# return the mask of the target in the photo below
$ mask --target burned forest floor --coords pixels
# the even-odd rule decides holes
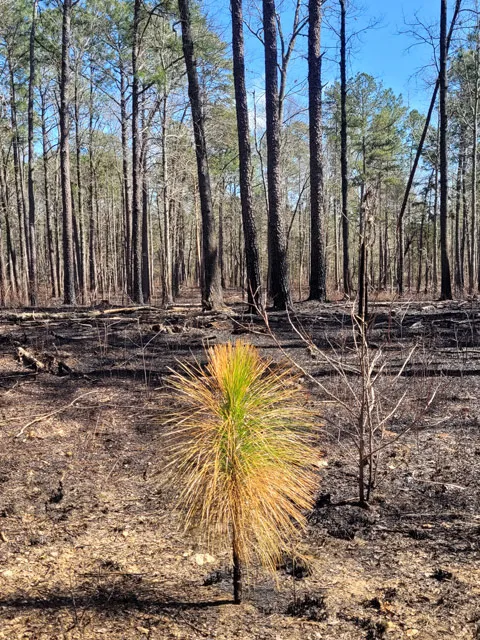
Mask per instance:
[[[372,305],[368,334],[371,357],[379,356],[376,395],[380,416],[386,416],[379,437],[375,484],[368,510],[357,505],[357,469],[352,395],[358,392],[356,332],[352,328],[351,307],[344,303],[320,304],[309,302],[297,304],[294,315],[270,313],[268,326],[235,302],[221,314],[202,313],[199,306],[186,298],[169,310],[150,307],[131,309],[106,305],[94,308],[5,309],[0,314],[0,639],[187,639],[342,640],[480,638],[480,302],[381,302]],[[319,470],[317,501],[297,548],[302,561],[286,558],[274,581],[259,569],[248,580],[244,604],[232,605],[229,553],[211,552],[181,529],[171,489],[165,481],[163,421],[175,401],[165,382],[181,360],[205,362],[205,346],[236,339],[252,341],[275,366],[299,365],[300,379],[323,424],[318,445],[323,454]]]

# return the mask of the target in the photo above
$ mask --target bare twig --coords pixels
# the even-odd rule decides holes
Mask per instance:
[[[40,416],[36,418],[24,425],[21,429],[15,436],[15,438],[19,438],[25,431],[27,429],[35,424],[54,416],[59,414],[71,407],[74,406],[77,401],[91,394],[96,392],[96,390],[92,390],[78,396],[71,402],[47,414]]]

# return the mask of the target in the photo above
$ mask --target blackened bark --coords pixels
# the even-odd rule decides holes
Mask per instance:
[[[219,257],[219,261],[221,276],[221,282],[222,290],[226,288],[225,272],[224,249],[224,234],[223,215],[224,217],[223,208],[223,190],[219,197],[218,216],[218,235]],[[225,188],[225,184],[223,184],[223,189]],[[225,183],[225,179],[223,182]]]
[[[351,289],[350,260],[349,257],[349,230],[348,207],[348,172],[347,149],[347,107],[346,103],[347,93],[346,70],[346,11],[345,0],[339,0],[341,12],[340,45],[340,75],[341,79],[340,83],[341,99],[341,129],[340,133],[341,141],[341,181],[342,203],[342,230],[343,252],[343,288],[346,295],[350,295]]]
[[[361,220],[361,231],[359,251],[359,272],[358,276],[359,280],[358,291],[358,316],[360,320],[360,328],[362,332],[363,339],[365,339],[364,333],[368,319],[368,278],[369,248],[371,237],[372,216],[371,211],[373,204],[373,194],[372,190],[364,186],[361,204],[360,218]]]
[[[127,292],[131,295],[132,289],[132,234],[131,205],[129,176],[128,157],[129,153],[128,148],[127,117],[126,75],[123,62],[120,55],[119,63],[120,79],[120,108],[121,130],[122,162],[123,186],[123,197],[125,228],[125,275],[127,283]]]
[[[93,146],[94,132],[93,128],[94,108],[94,72],[93,65],[90,66],[90,89],[89,112],[89,177],[88,192],[89,226],[89,251],[88,256],[89,286],[90,292],[95,295],[97,287],[96,258],[96,230],[94,210],[94,175]]]
[[[462,166],[461,180],[462,202],[462,233],[460,249],[460,256],[462,280],[462,286],[465,287],[465,256],[468,255],[469,236],[468,227],[468,213],[467,196],[466,173],[466,148],[464,151],[464,155]]]
[[[451,279],[449,259],[448,255],[447,236],[448,196],[448,169],[447,130],[448,124],[446,104],[447,98],[447,43],[446,30],[447,8],[447,0],[441,0],[440,25],[440,67],[439,80],[440,100],[439,104],[440,108],[440,239],[441,261],[441,290],[440,297],[443,301],[452,299]]]
[[[242,569],[240,556],[238,546],[237,534],[235,524],[233,527],[232,541],[233,569],[234,604],[240,604],[242,600],[243,583],[242,576]]]
[[[474,282],[477,272],[479,258],[478,253],[477,209],[477,178],[478,125],[478,120],[480,80],[480,25],[477,21],[476,34],[475,63],[475,74],[473,116],[472,131],[471,168],[471,227],[470,231],[471,259],[469,265],[469,293],[473,294]],[[478,287],[480,290],[480,270],[478,273]]]
[[[24,284],[25,282],[25,264],[28,263],[26,235],[27,227],[25,224],[25,208],[21,170],[20,153],[20,145],[17,121],[17,106],[15,82],[15,78],[12,64],[12,54],[8,51],[8,61],[10,81],[10,115],[13,138],[13,153],[14,167],[15,189],[19,239],[19,256],[20,260],[18,277],[19,279],[17,293],[22,298],[25,294]]]
[[[173,274],[173,295],[176,296],[180,293],[180,288],[187,276],[185,252],[186,235],[187,231],[185,223],[184,208],[179,200],[176,204],[177,234],[177,250]],[[183,183],[185,178],[181,178]]]
[[[45,205],[46,229],[47,250],[50,278],[51,294],[54,298],[60,295],[57,267],[55,255],[52,224],[52,216],[50,200],[50,188],[48,176],[48,158],[49,144],[47,131],[46,114],[46,90],[41,92],[41,116],[43,163],[43,177]]]
[[[80,127],[80,109],[78,91],[78,68],[75,73],[74,94],[74,110],[76,161],[77,199],[77,214],[74,222],[78,227],[76,236],[78,244],[76,251],[77,255],[77,265],[79,284],[82,300],[82,304],[86,304],[86,275],[85,252],[84,216],[83,205],[83,191],[81,165],[81,150]]]
[[[29,51],[29,75],[28,98],[28,196],[29,210],[28,225],[29,257],[28,262],[29,292],[29,301],[31,306],[36,306],[37,302],[37,267],[36,244],[35,213],[34,178],[34,91],[36,67],[35,62],[35,43],[37,0],[33,0],[32,20],[30,32]]]
[[[311,225],[310,280],[310,290],[309,299],[325,301],[326,297],[326,288],[324,228],[324,195],[322,145],[322,96],[321,73],[322,60],[320,47],[321,37],[321,15],[323,0],[309,0],[308,60],[309,106],[309,136],[310,158],[310,191]]]
[[[0,306],[4,306],[6,301],[7,283],[7,279],[6,266],[5,255],[8,263],[8,251],[6,255],[4,252],[3,239],[2,224],[0,219]],[[3,189],[1,189],[0,198],[0,210],[4,211],[6,222],[8,218],[6,206],[3,193]],[[7,242],[7,248],[8,246],[8,240]]]
[[[426,208],[427,204],[425,202],[425,206],[423,207],[419,234],[418,249],[418,267],[417,280],[416,291],[418,295],[420,293],[422,276],[422,270],[424,247],[424,232],[426,212]]]
[[[62,33],[62,49],[60,95],[60,148],[61,182],[63,228],[63,255],[64,277],[64,304],[69,305],[76,305],[74,269],[73,213],[72,208],[70,164],[69,135],[70,128],[69,105],[70,69],[70,45],[71,35],[70,31],[72,0],[63,0]]]
[[[240,190],[244,239],[245,247],[248,302],[252,309],[260,309],[262,305],[260,270],[257,232],[253,209],[253,197],[251,181],[251,152],[245,72],[244,47],[243,20],[242,0],[232,0],[231,4],[232,18],[232,33],[233,67],[239,151]]]
[[[17,267],[17,257],[12,237],[12,233],[9,214],[9,200],[8,185],[6,175],[6,165],[5,156],[2,149],[2,156],[3,170],[0,170],[0,199],[1,205],[4,211],[5,219],[6,252],[7,264],[7,273],[13,296],[15,296],[19,288],[19,283]]]
[[[199,191],[202,220],[202,255],[203,261],[202,294],[202,306],[206,309],[210,310],[223,307],[223,297],[220,278],[218,247],[214,219],[204,126],[204,119],[191,27],[189,0],[178,0],[182,31],[182,43],[188,81],[188,91],[192,115],[196,155]]]
[[[438,226],[437,222],[438,218],[439,192],[439,164],[437,159],[435,167],[435,174],[434,187],[435,191],[434,196],[433,230],[433,255],[432,259],[433,267],[433,272],[432,276],[434,293],[438,288]],[[440,142],[440,126],[437,127],[436,150],[437,158],[439,158],[440,154],[439,148]]]
[[[161,140],[162,156],[162,169],[163,187],[162,192],[163,208],[164,252],[162,282],[162,298],[163,304],[167,306],[173,303],[172,282],[172,250],[170,204],[168,178],[167,137],[167,95],[165,94],[162,100],[162,136]]]
[[[463,264],[461,258],[461,223],[460,219],[462,204],[462,183],[463,167],[465,160],[465,135],[463,130],[460,135],[460,139],[458,160],[456,186],[455,203],[455,229],[454,252],[454,278],[455,288],[460,292],[463,288]]]
[[[139,31],[141,0],[135,0],[134,5],[133,35],[132,46],[132,72],[133,76],[132,85],[132,264],[132,299],[139,304],[143,304],[142,277],[142,263],[141,259],[142,245],[141,225],[142,205],[141,162],[141,146],[139,120],[139,71],[138,67],[139,49]]]
[[[147,174],[148,131],[145,120],[145,106],[143,100],[142,107],[142,140],[141,163],[142,197],[142,234],[141,238],[142,256],[141,260],[143,301],[147,304],[150,300],[151,293],[150,280],[150,266],[149,261],[150,255],[149,244],[149,198]]]
[[[74,265],[75,271],[75,287],[77,294],[81,288],[81,263],[81,245],[79,229],[78,218],[76,211],[76,206],[73,189],[71,190],[72,198],[72,206],[73,228],[74,251],[75,259]]]
[[[269,276],[269,293],[272,299],[274,309],[283,310],[291,306],[287,258],[286,251],[286,239],[281,211],[280,174],[280,134],[277,53],[277,30],[275,0],[263,0],[263,18],[265,53],[266,101],[267,172],[268,194],[268,238]]]

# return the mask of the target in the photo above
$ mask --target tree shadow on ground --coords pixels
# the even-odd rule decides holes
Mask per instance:
[[[35,610],[46,610],[53,611],[68,610],[75,612],[89,610],[114,612],[120,616],[132,610],[147,612],[152,614],[177,610],[182,611],[208,609],[233,604],[233,599],[203,600],[198,601],[178,599],[166,595],[156,590],[149,590],[139,587],[134,590],[117,585],[108,587],[104,585],[98,587],[90,593],[83,591],[73,590],[67,593],[66,590],[51,590],[43,596],[36,596],[20,593],[5,597],[0,597],[0,608],[14,609],[18,611]]]

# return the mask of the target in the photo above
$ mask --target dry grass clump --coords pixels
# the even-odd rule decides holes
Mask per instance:
[[[174,480],[180,487],[179,503],[186,527],[197,526],[210,546],[233,546],[235,601],[239,603],[241,596],[241,565],[250,566],[258,559],[267,570],[274,571],[284,551],[290,547],[292,539],[305,524],[305,511],[311,508],[317,484],[316,467],[321,454],[314,445],[315,427],[314,415],[306,406],[305,395],[291,369],[273,370],[270,362],[262,359],[254,346],[238,342],[208,348],[208,364],[204,367],[181,364],[181,371],[172,375],[171,386],[177,391],[182,406],[170,421],[176,425],[169,433],[170,469]]]

